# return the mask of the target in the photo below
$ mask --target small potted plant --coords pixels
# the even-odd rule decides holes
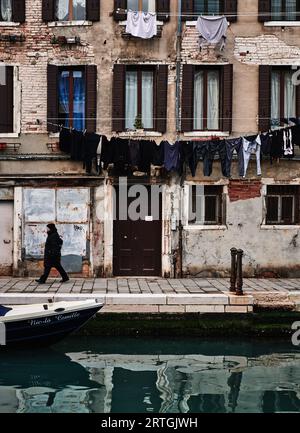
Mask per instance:
[[[141,115],[137,115],[135,119],[134,127],[137,133],[138,132],[143,132],[144,130],[144,126],[142,120]]]

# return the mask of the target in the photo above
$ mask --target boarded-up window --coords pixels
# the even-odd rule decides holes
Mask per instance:
[[[34,189],[26,188],[23,195],[24,207],[24,241],[23,245],[26,252],[26,257],[37,258],[43,257],[44,249],[47,233],[46,225],[50,222],[54,222],[63,241],[62,256],[74,255],[75,256],[86,257],[88,253],[87,247],[89,212],[89,189],[85,188]]]
[[[14,68],[11,66],[0,66],[0,127],[0,133],[13,133],[13,98],[14,94],[13,83],[13,72]]]
[[[266,203],[266,224],[268,225],[272,224],[281,225],[292,225],[300,223],[300,207],[299,203],[300,193],[300,187],[292,185],[290,186],[268,186],[267,190]]]
[[[225,211],[223,203],[225,199],[222,186],[215,186],[193,185],[190,186],[189,199],[189,224],[196,225],[220,225],[225,224]]]

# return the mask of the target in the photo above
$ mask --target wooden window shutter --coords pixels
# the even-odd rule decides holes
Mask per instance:
[[[127,0],[114,0],[114,19],[117,21],[123,21],[127,19],[127,13],[123,12],[118,12],[118,10],[122,10],[123,11],[127,9]]]
[[[5,69],[6,76],[5,79],[5,85],[0,85],[0,102],[1,100],[0,109],[0,133],[10,133],[14,132],[13,129],[14,109],[13,98],[14,91],[13,86],[13,76],[14,70],[13,66],[6,66]]]
[[[13,0],[12,6],[13,12],[13,21],[15,22],[24,23],[25,21],[25,0]]]
[[[168,93],[168,65],[160,65],[157,67],[156,88],[157,93],[156,100],[156,129],[158,132],[165,133],[167,128],[167,103],[168,97],[167,99]]]
[[[181,3],[181,10],[182,20],[185,21],[189,21],[194,19],[193,15],[194,9],[194,0],[182,0]]]
[[[193,130],[193,124],[194,124],[193,120],[194,92],[194,73],[195,69],[194,65],[183,65],[182,86],[182,91],[181,114],[181,132],[189,132]]]
[[[95,22],[100,20],[100,0],[86,0],[86,18],[88,21],[92,21]]]
[[[85,69],[86,85],[86,121],[85,126],[88,132],[96,132],[97,116],[97,65],[87,65]]]
[[[55,19],[55,0],[43,0],[42,3],[42,17],[43,21],[47,22],[54,21]]]
[[[279,216],[278,209],[279,197],[273,196],[268,196],[266,197],[267,207],[267,211],[266,222],[269,223],[279,222]]]
[[[271,107],[271,66],[265,65],[259,65],[259,105],[258,109],[259,115],[259,130],[264,133],[270,129]]]
[[[232,116],[233,94],[233,64],[229,64],[222,67],[222,121],[221,123],[222,127],[222,131],[228,132],[232,132]]]
[[[224,12],[228,21],[231,22],[236,22],[237,20],[237,11],[238,9],[237,0],[224,0]]]
[[[156,11],[158,16],[158,20],[161,21],[165,21],[163,22],[169,21],[170,17],[170,0],[156,0]]]
[[[261,22],[269,21],[271,18],[271,0],[259,0],[258,3],[258,21]]]
[[[118,132],[124,131],[125,121],[125,80],[126,66],[121,64],[114,64],[113,80],[113,84],[112,107],[112,130]]]
[[[48,65],[47,72],[47,119],[49,123],[59,124],[58,117],[58,67],[54,65]],[[53,125],[47,124],[47,128],[49,132],[57,132],[59,128]]]
[[[295,201],[295,224],[299,224],[300,222],[300,187],[298,187],[296,188]]]

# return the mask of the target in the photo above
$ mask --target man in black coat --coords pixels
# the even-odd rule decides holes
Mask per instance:
[[[43,284],[45,283],[50,273],[52,267],[56,268],[60,274],[62,278],[61,283],[63,283],[69,280],[69,278],[67,274],[63,268],[61,264],[61,250],[63,243],[63,241],[59,235],[55,226],[55,224],[47,224],[47,231],[48,235],[45,246],[44,261],[44,274],[36,282]]]

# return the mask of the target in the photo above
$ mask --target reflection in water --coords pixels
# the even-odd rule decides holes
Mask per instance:
[[[223,342],[211,340],[207,341],[193,339],[177,340],[96,339],[91,338],[81,339],[72,338],[60,344],[53,349],[28,352],[0,352],[0,412],[41,412],[152,413],[198,413],[211,412],[215,413],[244,412],[300,412],[300,353],[290,346],[276,342]]]

